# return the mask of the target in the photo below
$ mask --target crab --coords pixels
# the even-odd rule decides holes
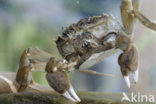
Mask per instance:
[[[138,19],[142,24],[151,29],[156,30],[156,24],[147,19],[138,9],[139,7],[139,0],[122,0],[121,9],[121,14],[123,26],[112,16],[103,13],[101,16],[95,16],[89,17],[82,19],[76,23],[72,24],[64,30],[60,36],[56,40],[56,44],[59,51],[63,59],[59,59],[44,51],[38,48],[27,48],[23,53],[20,60],[18,71],[16,77],[16,86],[17,92],[23,92],[26,88],[31,86],[34,82],[31,76],[31,71],[38,71],[46,73],[46,78],[49,84],[55,91],[59,93],[66,98],[76,103],[81,101],[74,90],[68,78],[68,73],[72,71],[78,71],[97,75],[108,76],[112,75],[102,73],[94,72],[96,71],[87,70],[88,68],[101,61],[105,58],[121,50],[123,52],[119,56],[118,61],[123,77],[128,87],[132,86],[131,85],[129,77],[131,73],[134,74],[133,78],[135,83],[137,83],[139,78],[139,57],[137,48],[133,40],[133,28],[135,19]],[[35,86],[34,89],[39,90]]]

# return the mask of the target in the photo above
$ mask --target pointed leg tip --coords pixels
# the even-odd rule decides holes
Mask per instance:
[[[81,101],[79,97],[77,95],[72,86],[72,84],[69,89],[69,92],[74,98],[75,99],[79,102]]]
[[[135,85],[138,81],[139,79],[139,69],[137,69],[134,73],[134,79],[135,83],[134,81]]]
[[[76,99],[74,96],[76,96],[72,94],[72,95],[71,97],[70,92],[67,91],[63,93],[62,96],[63,96],[67,99],[71,101],[76,103],[76,104],[82,101],[80,99],[77,95]],[[73,99],[73,97],[74,97],[74,98]]]
[[[65,92],[61,95],[63,96],[67,99],[74,102],[78,102],[76,100],[72,98],[70,94],[66,91],[67,92]]]
[[[75,101],[76,104],[80,103],[82,101]]]
[[[81,101],[80,97],[78,101],[77,99],[77,102],[81,102]]]
[[[81,102],[80,98],[78,101],[77,99],[75,103],[80,103]]]
[[[131,85],[130,86],[130,81],[129,76],[124,76],[125,81],[128,87],[129,89]]]
[[[127,87],[130,88],[132,86],[129,84],[127,84]]]
[[[138,82],[138,80],[134,79],[134,83],[137,84]]]
[[[134,77],[134,83],[137,84],[138,83],[138,79],[135,79]]]
[[[80,98],[79,100],[76,100],[75,103],[77,104],[81,102]]]

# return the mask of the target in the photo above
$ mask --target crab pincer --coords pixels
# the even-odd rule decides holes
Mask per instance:
[[[68,78],[67,72],[63,70],[60,70],[59,63],[61,61],[57,61],[56,58],[52,57],[48,62],[46,66],[46,69],[45,70],[47,74],[46,73],[46,78],[50,86],[57,92],[63,96],[71,101],[72,101],[76,103],[80,102],[81,101],[79,97],[78,97],[71,84]],[[52,63],[56,62],[55,63],[55,64]]]
[[[116,46],[124,52],[122,53],[121,53],[118,59],[118,63],[119,63],[122,74],[125,80],[128,87],[130,88],[130,73],[133,73],[134,75],[134,77],[133,77],[136,84],[138,81],[138,76],[139,78],[138,71],[139,71],[138,64],[138,51],[135,45],[129,37],[122,35],[118,37],[117,36],[116,42]]]

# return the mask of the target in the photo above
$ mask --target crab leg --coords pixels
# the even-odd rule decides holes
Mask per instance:
[[[132,14],[133,15],[145,26],[151,29],[156,31],[156,23],[155,23],[151,21],[140,12],[139,9],[140,4],[141,0],[134,0],[132,1],[133,7],[133,12],[131,12]]]
[[[45,68],[48,61],[52,55],[49,55],[51,54],[45,52],[42,50],[38,48],[29,48],[29,53],[28,58],[30,61],[30,65],[32,69],[30,70],[34,71],[45,72]],[[70,63],[66,62],[67,63],[68,63],[66,67],[68,67],[67,71],[71,71],[73,70],[77,72],[85,73],[95,75],[103,76],[107,76],[111,77],[114,75],[102,73],[98,73],[98,72],[86,69],[82,70],[83,71],[74,69],[74,66],[77,65],[75,62]]]
[[[22,55],[20,60],[19,67],[16,77],[16,81],[18,84],[18,92],[23,91],[26,89],[31,82],[32,80],[30,72],[31,72],[31,68],[29,66],[30,63],[27,57],[27,52],[28,54],[27,50],[25,50]]]
[[[49,54],[37,48],[27,48],[23,53],[20,59],[20,61],[18,71],[16,77],[17,88],[18,92],[25,91],[26,91],[27,88],[31,88],[34,90],[41,92],[43,92],[41,88],[37,87],[37,86],[36,82],[35,84],[31,76],[31,71],[39,71],[46,72],[46,78],[49,84],[55,91],[59,93],[66,98],[76,103],[77,103],[81,101],[74,90],[68,78],[67,72],[68,73],[72,68],[73,70],[76,64],[77,66],[77,61],[69,63],[65,60],[58,60],[57,58],[53,57]],[[87,73],[92,74],[108,76],[105,74],[103,74],[91,71],[87,71]]]
[[[134,10],[134,14],[137,19],[145,26],[155,31],[156,31],[156,23],[152,22],[140,12],[136,10]]]
[[[101,76],[114,77],[112,74],[100,73],[92,70],[86,69],[82,70],[76,70],[74,71],[79,72],[89,74]]]
[[[50,86],[57,92],[66,98],[72,101],[77,103],[81,101],[79,97],[78,97],[71,84],[68,78],[67,71],[66,73],[66,68],[67,68],[69,67],[64,67],[65,65],[63,66],[61,66],[67,62],[62,61],[64,62],[60,63],[62,62],[60,61],[54,57],[51,57],[46,66],[46,69],[45,70],[47,74],[46,73],[46,78]]]
[[[133,11],[132,1],[130,0],[122,0],[122,3],[120,7],[122,20],[123,25],[126,33],[130,35],[131,33],[132,35],[134,22],[134,17],[131,13],[132,9]]]
[[[16,85],[14,83],[14,78],[15,74],[13,73],[5,73],[1,72],[0,75],[0,80],[2,84],[1,83],[0,90],[0,94],[3,93],[17,93],[18,92],[17,89]]]
[[[140,4],[141,4],[141,0],[132,0],[133,10],[139,10]]]
[[[133,73],[134,75],[134,80],[136,84],[138,81],[139,73],[138,75],[139,70],[138,65],[138,51],[136,47],[132,42],[131,39],[126,37],[127,36],[122,35],[118,37],[117,36],[116,42],[117,40],[116,45],[116,46],[122,50],[124,52],[122,53],[121,53],[118,59],[118,62],[120,66],[121,71],[124,78],[128,87],[130,88],[130,78],[129,80],[130,73]]]
[[[31,87],[35,84],[32,78],[31,73],[32,70],[37,70],[37,68],[40,70],[44,70],[45,68],[46,63],[45,63],[48,57],[45,57],[48,55],[37,48],[29,48],[25,50],[24,51],[20,59],[20,61],[18,71],[16,75],[16,81],[14,82],[17,86],[18,92],[25,91],[27,87],[28,88],[29,87],[37,91],[40,91],[39,88],[35,87]],[[34,64],[35,66],[35,67],[33,66]],[[45,64],[40,64],[43,63]]]
[[[31,69],[32,71],[41,72],[45,72],[45,67],[47,63],[50,58],[51,57],[53,56],[48,53],[38,48],[28,48],[29,50],[29,54],[27,56],[30,62]]]

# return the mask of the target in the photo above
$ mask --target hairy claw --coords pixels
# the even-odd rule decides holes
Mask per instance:
[[[118,60],[118,64],[119,63],[122,74],[123,75],[128,86],[129,87],[130,87],[130,83],[129,78],[130,73],[134,73],[134,79],[136,83],[138,80],[138,53],[137,49],[133,43],[132,43],[127,46],[128,47],[123,49],[121,48],[123,51],[123,53],[119,56]]]
[[[46,77],[47,80],[49,84],[55,91],[59,93],[63,96],[70,100],[75,102],[79,102],[81,101],[79,97],[78,97],[71,84],[69,80],[66,72],[61,71],[58,71],[54,72],[47,72]]]

